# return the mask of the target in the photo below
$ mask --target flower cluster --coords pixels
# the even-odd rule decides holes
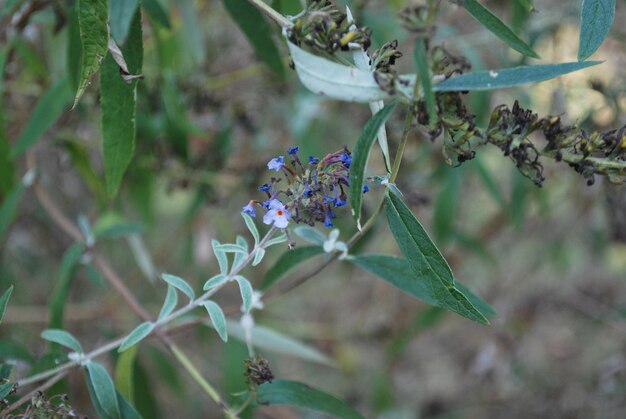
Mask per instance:
[[[334,227],[333,220],[336,216],[335,210],[347,204],[347,198],[346,191],[349,184],[349,172],[352,159],[350,151],[345,147],[320,159],[310,155],[306,161],[301,160],[298,147],[290,147],[287,153],[288,157],[281,155],[270,160],[267,165],[268,169],[279,174],[270,178],[270,182],[260,186],[259,190],[267,195],[267,201],[252,200],[243,208],[243,212],[256,217],[256,207],[259,206],[268,210],[263,218],[263,223],[283,229],[287,227],[290,219],[297,223],[303,223],[313,226],[316,221],[323,222],[326,227]],[[364,187],[364,193],[370,189]]]

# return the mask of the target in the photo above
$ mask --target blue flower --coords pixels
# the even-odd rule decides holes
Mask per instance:
[[[264,202],[263,201],[263,206],[264,208],[269,210],[270,206],[270,202],[272,201],[269,200]]]
[[[246,213],[253,217],[256,217],[256,211],[253,205],[253,201],[251,201],[247,204],[249,205],[244,206],[242,210],[244,214],[245,213]]]
[[[266,224],[273,224],[274,227],[281,228],[286,228],[288,225],[288,221],[291,217],[290,213],[282,203],[279,200],[273,199],[268,202],[269,211],[264,215],[263,222]]]
[[[313,156],[309,156],[309,158],[308,159],[310,164],[315,164],[319,163],[320,159]]]
[[[327,213],[325,219],[324,226],[328,228],[334,227],[334,225],[332,221],[331,222],[331,218],[330,214],[332,213]]]
[[[348,167],[350,167],[352,159],[351,156],[346,153],[343,153],[341,156],[341,161]]]
[[[275,158],[274,158],[268,162],[267,166],[269,170],[281,171],[281,169],[285,166],[284,161],[284,156],[279,156]]]
[[[268,192],[270,191],[272,186],[269,184],[266,183],[262,185],[257,189],[262,192]]]
[[[323,197],[323,202],[326,203],[330,203],[335,201],[335,197],[329,195],[325,195],[324,199]]]
[[[334,207],[340,207],[345,206],[347,202],[339,197],[339,198],[336,199],[334,203]]]
[[[303,195],[307,197],[311,197],[313,194],[311,189],[308,183],[307,185],[306,183],[305,188],[303,192]]]
[[[299,149],[299,147],[297,146],[293,147],[290,147],[288,150],[288,154],[291,155],[296,155],[298,153]]]
[[[363,188],[363,192],[364,194],[368,192],[369,192],[370,189],[369,189],[368,185],[364,185]]]

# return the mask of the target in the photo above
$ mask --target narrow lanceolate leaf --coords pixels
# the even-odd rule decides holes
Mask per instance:
[[[248,214],[244,213],[242,213],[242,217],[243,217],[247,227],[249,230],[255,241],[255,246],[257,245],[260,239],[259,233],[257,228],[252,218]]]
[[[138,343],[150,334],[154,328],[154,323],[149,321],[141,324],[132,331],[122,343],[119,348],[117,352],[122,352],[130,348]]]
[[[326,237],[320,232],[316,229],[312,227],[306,226],[299,226],[294,229],[294,231],[297,235],[308,242],[312,244],[321,246],[326,242]]]
[[[600,46],[608,34],[614,20],[616,3],[615,0],[582,0],[580,19],[580,32],[579,43],[578,60],[582,61],[586,59],[594,53]]]
[[[79,353],[83,352],[82,348],[79,342],[68,332],[64,330],[58,329],[47,329],[42,332],[41,337],[46,340],[57,343]]]
[[[253,288],[251,284],[247,279],[239,275],[234,278],[238,283],[240,290],[241,295],[243,304],[242,303],[242,308],[245,313],[249,312],[252,306]]]
[[[16,383],[8,382],[4,382],[6,383],[0,384],[0,400],[4,400],[13,390],[16,385]]]
[[[468,300],[486,317],[495,317],[495,311],[492,307],[455,280],[454,288],[432,286],[432,282],[429,278],[415,274],[406,260],[401,258],[383,255],[361,255],[349,258],[347,260],[389,282],[408,294],[429,304],[449,310],[466,317],[475,316],[474,312],[463,307],[464,299]]]
[[[514,87],[530,83],[535,83],[552,79],[562,75],[602,63],[599,61],[588,61],[586,62],[576,62],[531,66],[523,66],[512,68],[481,71],[469,73],[454,77],[433,86],[433,91],[458,91],[489,90]]]
[[[349,66],[336,63],[324,58],[316,56],[287,41],[293,62],[298,76],[303,85],[313,93],[326,96],[330,98],[344,101],[366,103],[390,98],[391,96],[380,88],[375,79],[373,73]]]
[[[11,295],[14,287],[10,286],[3,294],[0,298],[0,324],[1,322],[3,317],[6,310],[7,305]]]
[[[329,357],[312,346],[306,344],[291,337],[274,330],[255,324],[251,332],[252,345],[265,351],[296,357],[304,360],[331,366],[335,364]],[[246,342],[246,331],[240,323],[232,320],[227,320],[227,327],[229,335],[243,342]]]
[[[388,119],[397,105],[397,101],[392,101],[367,121],[356,142],[352,155],[352,161],[350,169],[350,204],[351,204],[355,221],[359,222],[360,218],[363,185],[365,172],[367,163],[372,146],[376,138],[380,128]]]
[[[168,284],[167,293],[158,317],[158,320],[161,320],[171,314],[175,308],[178,302],[178,295],[175,288]]]
[[[261,263],[265,255],[266,251],[264,248],[260,248],[255,255],[254,259],[252,263],[252,266],[256,266]]]
[[[261,283],[260,287],[263,291],[275,282],[287,272],[299,264],[311,258],[324,252],[322,248],[318,246],[306,246],[304,247],[296,247],[295,249],[284,252],[278,260],[267,273]]]
[[[241,246],[234,244],[222,244],[217,246],[217,249],[227,253],[238,253],[236,252],[243,253],[247,253],[247,250]]]
[[[171,27],[169,17],[165,10],[162,7],[158,0],[143,0],[142,3],[143,8],[145,9],[148,15],[153,21],[158,22],[162,26],[168,29],[172,28]]]
[[[262,405],[292,405],[327,414],[340,419],[363,419],[363,416],[348,405],[342,401],[329,394],[301,383],[287,380],[275,380],[270,383],[265,383],[260,386],[257,391],[257,402]]]
[[[280,234],[282,235],[273,238],[264,243],[264,248],[267,248],[273,245],[282,243],[287,242],[288,238],[286,234]]]
[[[37,103],[29,118],[19,136],[12,151],[12,157],[16,157],[22,154],[30,148],[56,121],[64,111],[68,110],[71,102],[72,93],[70,87],[69,78],[63,77],[46,92]]]
[[[225,342],[227,342],[228,336],[226,324],[226,320],[223,312],[219,305],[212,301],[207,301],[203,303],[203,304],[207,311],[214,327],[221,339]]]
[[[195,299],[195,294],[191,286],[183,279],[179,277],[172,275],[164,273],[161,278],[170,285],[182,292],[191,300]]]
[[[50,320],[49,327],[54,328],[63,328],[64,313],[68,295],[76,267],[80,261],[83,254],[84,246],[82,243],[75,243],[64,253],[58,275],[58,279],[51,297],[49,305],[50,315]]]
[[[212,247],[218,263],[220,269],[220,273],[224,274],[228,273],[228,261],[227,256],[225,252],[219,248],[221,243],[213,238],[212,243]]]
[[[89,361],[86,366],[87,367],[89,382],[93,389],[95,397],[100,407],[106,414],[108,418],[118,419],[117,418],[122,418],[116,392],[113,382],[105,368],[101,364],[91,361]]]
[[[217,274],[205,282],[203,289],[204,291],[208,291],[208,290],[221,285],[227,281],[229,277],[225,274]]]
[[[440,304],[445,304],[447,308],[470,319],[488,325],[487,319],[467,300],[463,294],[456,289],[451,269],[420,223],[413,215],[410,210],[399,198],[392,194],[386,194],[386,212],[389,225],[398,245],[408,262],[412,272],[420,281],[426,281],[434,296],[441,296]]]
[[[249,252],[249,247],[247,242],[242,236],[238,235],[236,239],[236,244],[245,250],[245,252],[236,252],[234,255],[233,262],[233,266],[237,266],[243,262],[247,256]]]
[[[134,367],[135,358],[137,353],[138,346],[133,346],[119,355],[116,361],[114,377],[115,386],[121,395],[132,402],[134,398],[134,388],[133,381],[135,368]]]
[[[415,45],[414,52],[415,67],[421,84],[429,118],[429,126],[433,127],[436,121],[437,113],[435,100],[435,96],[432,89],[432,82],[426,55],[425,40],[422,38],[418,38]]]
[[[126,40],[132,19],[139,5],[139,0],[109,0],[110,31],[112,36],[116,42],[122,44]]]
[[[133,156],[135,145],[136,123],[135,119],[136,109],[136,88],[137,80],[131,80],[129,84],[123,79],[120,73],[120,68],[111,54],[108,54],[103,61],[100,78],[100,100],[102,113],[103,156],[107,191],[109,197],[114,197],[117,193],[123,176]],[[130,74],[140,74],[142,65],[143,53],[141,23],[141,13],[136,13],[131,26],[127,42],[122,49]]]
[[[266,22],[260,11],[247,0],[223,0],[224,7],[243,32],[250,43],[261,60],[266,63],[272,71],[282,78],[285,78],[285,72],[280,55],[279,51],[272,37],[272,29]]]
[[[540,58],[536,52],[520,38],[501,20],[476,0],[463,0],[463,6],[470,14],[484,26],[513,49],[527,56],[535,58]]]
[[[98,70],[103,59],[107,54],[107,48],[109,36],[108,25],[108,5],[107,0],[79,0],[78,5],[78,17],[80,33],[80,37],[82,45],[82,62],[79,82],[73,105],[75,107],[88,85],[91,78]]]

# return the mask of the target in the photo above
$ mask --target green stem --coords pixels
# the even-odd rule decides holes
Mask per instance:
[[[176,345],[172,345],[170,348],[173,354],[180,363],[191,376],[200,386],[222,409],[228,418],[238,418],[237,414],[231,410],[227,403],[223,400],[219,394],[210,383],[206,380],[189,359]]]

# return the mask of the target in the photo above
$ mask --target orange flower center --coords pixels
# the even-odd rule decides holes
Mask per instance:
[[[278,216],[283,216],[283,212],[282,210],[278,210],[277,213]]]

